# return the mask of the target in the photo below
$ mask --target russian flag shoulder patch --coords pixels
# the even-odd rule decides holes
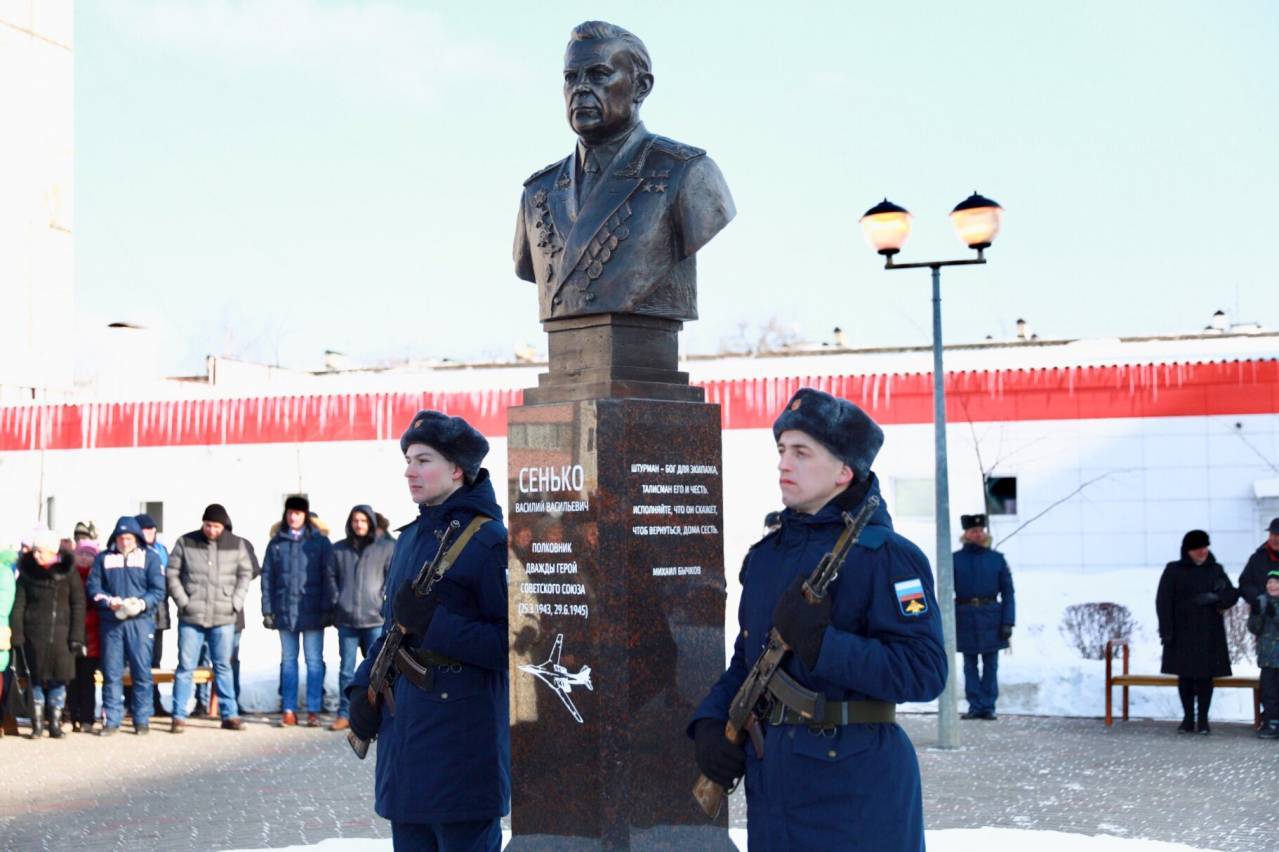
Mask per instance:
[[[917,578],[894,582],[894,589],[900,613],[904,616],[911,617],[919,617],[928,612],[928,606],[921,580]]]

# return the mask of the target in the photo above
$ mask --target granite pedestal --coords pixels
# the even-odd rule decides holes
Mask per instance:
[[[512,850],[637,849],[731,849],[724,814],[716,824],[707,820],[690,793],[698,772],[685,728],[694,708],[724,668],[724,602],[720,412],[716,404],[610,397],[512,407],[508,415],[510,566],[512,797]]]

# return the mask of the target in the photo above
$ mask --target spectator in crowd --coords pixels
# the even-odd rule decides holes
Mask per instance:
[[[1238,584],[1240,596],[1246,601],[1255,613],[1259,601],[1264,594],[1270,572],[1279,568],[1279,516],[1271,520],[1268,527],[1268,537],[1249,558],[1239,577]]]
[[[123,668],[127,657],[133,683],[132,710],[135,733],[148,734],[152,708],[151,646],[154,628],[154,613],[165,597],[165,577],[156,552],[143,546],[143,533],[134,516],[123,516],[117,522],[103,552],[95,559],[88,585],[89,601],[100,609],[105,723],[100,732],[101,737],[117,733],[123,717]]]
[[[158,668],[162,665],[163,647],[163,634],[171,627],[167,592],[158,605],[155,612],[155,628],[152,646],[151,667]],[[155,552],[159,558],[162,571],[166,568],[169,556],[168,548],[158,539],[157,524],[149,514],[144,513],[134,516],[142,530],[145,547]],[[171,715],[164,709],[158,684],[152,684],[153,716],[164,717]]]
[[[333,550],[331,542],[314,524],[309,514],[309,502],[304,496],[287,497],[281,526],[268,545],[262,568],[262,610],[264,627],[279,631],[281,647],[282,726],[297,725],[298,661],[299,643],[303,646],[307,671],[307,726],[320,727],[325,667],[323,656],[323,631],[333,620],[336,592],[331,581]]]
[[[94,606],[87,606],[85,612],[85,653],[75,658],[75,677],[70,688],[69,702],[73,731],[93,733],[96,720],[96,693],[95,672],[100,668],[101,646],[99,609]],[[74,553],[75,567],[87,596],[87,585],[90,572],[100,549],[94,539],[80,539],[77,544]]]
[[[1223,615],[1238,601],[1238,594],[1211,552],[1209,535],[1201,530],[1191,530],[1183,536],[1180,559],[1167,564],[1157,590],[1156,605],[1160,637],[1163,645],[1162,673],[1179,675],[1178,687],[1184,715],[1178,732],[1208,734],[1210,730],[1208,718],[1213,691],[1213,678],[1231,675],[1231,668]]]
[[[344,730],[349,727],[349,701],[345,693],[355,671],[357,646],[361,655],[366,656],[382,632],[383,622],[382,612],[386,581],[394,549],[394,540],[377,526],[378,516],[369,505],[357,505],[350,512],[345,526],[346,537],[334,546],[331,581],[337,589],[336,617],[340,652],[338,716],[329,729]]]
[[[1254,601],[1250,601],[1252,612],[1248,624],[1249,630],[1257,636],[1257,659],[1260,670],[1260,693],[1262,708],[1262,725],[1256,736],[1263,739],[1279,739],[1279,565],[1268,572],[1262,593]]]
[[[6,703],[4,699],[10,675],[9,668],[12,645],[12,633],[10,625],[10,616],[14,601],[16,584],[16,579],[13,565],[5,559],[0,558],[0,716],[5,716],[0,722],[0,737],[4,736],[9,726],[9,720],[4,710]]]
[[[961,515],[962,547],[953,556],[957,650],[964,655],[965,696],[969,705],[963,719],[995,720],[998,691],[997,671],[999,651],[1008,648],[1015,621],[1015,594],[1010,570],[1003,554],[991,548],[992,539],[988,531],[988,520],[985,514]]]
[[[230,664],[236,614],[242,611],[252,577],[253,561],[247,542],[227,530],[231,520],[221,504],[210,504],[203,513],[201,528],[183,535],[174,546],[166,571],[167,587],[178,609],[178,662],[175,677],[172,733],[180,733],[184,729],[188,703],[193,689],[193,672],[203,648],[208,647],[223,729],[243,730],[234,691],[234,683]]]
[[[91,541],[96,543],[98,538],[96,527],[93,521],[80,521],[75,525],[73,533],[73,540],[75,545],[79,545],[82,541]]]
[[[63,737],[60,716],[66,701],[67,683],[75,677],[76,658],[84,652],[85,606],[84,588],[74,569],[74,559],[59,551],[60,541],[56,534],[47,531],[34,539],[32,552],[21,556],[11,619],[13,645],[22,648],[33,697],[32,738],[42,737],[46,718],[51,738]]]

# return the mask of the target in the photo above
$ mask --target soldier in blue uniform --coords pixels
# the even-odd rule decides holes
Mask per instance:
[[[956,613],[956,632],[957,648],[964,656],[965,693],[969,708],[961,718],[991,720],[997,719],[995,708],[998,695],[997,669],[999,651],[1008,648],[1015,621],[1015,598],[1011,573],[1003,554],[992,549],[986,514],[961,515],[963,546],[953,554]]]
[[[873,850],[877,852],[918,852],[924,848],[921,781],[914,746],[895,721],[895,703],[932,701],[942,691],[948,672],[931,571],[923,552],[895,532],[885,507],[876,510],[821,605],[809,605],[802,596],[801,584],[843,531],[842,513],[855,511],[880,488],[871,466],[884,438],[881,428],[856,405],[813,389],[801,388],[774,423],[783,510],[780,527],[752,547],[744,560],[738,634],[730,666],[695,712],[690,729],[702,774],[726,787],[745,774],[750,850]],[[801,686],[825,694],[825,716],[813,725],[774,695],[761,720],[763,754],[749,738],[743,748],[730,742],[723,733],[730,703],[775,626],[792,651],[784,663],[785,672]]]
[[[405,643],[418,663],[432,670],[430,688],[422,688],[401,674],[393,680],[394,711],[383,699],[372,705],[367,694],[373,665],[385,640],[379,637],[347,687],[351,728],[361,739],[377,738],[376,813],[391,821],[395,849],[498,852],[501,842],[500,818],[510,810],[510,757],[508,691],[507,536],[488,471],[480,465],[489,448],[486,439],[463,419],[432,411],[421,411],[399,441],[407,463],[405,475],[420,518],[400,529],[387,579],[384,634],[397,621],[410,634]],[[415,596],[411,585],[423,565],[435,556],[443,530],[456,519],[463,531],[477,515],[490,519],[470,538],[451,567],[425,599]]]
[[[151,668],[156,609],[166,601],[165,579],[158,552],[146,545],[141,526],[133,516],[124,516],[118,520],[108,541],[108,547],[97,556],[88,578],[86,591],[90,604],[102,609],[100,624],[102,649],[104,724],[99,736],[110,736],[118,731],[124,715],[122,676],[127,659],[133,684],[131,709],[136,734],[147,734],[153,710]]]

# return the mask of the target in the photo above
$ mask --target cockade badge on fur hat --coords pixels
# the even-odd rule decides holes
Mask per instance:
[[[401,451],[405,452],[412,443],[422,443],[431,447],[462,468],[468,482],[473,480],[478,476],[482,462],[489,449],[489,444],[483,435],[463,419],[432,410],[423,410],[418,413],[400,439]]]
[[[799,430],[813,437],[854,471],[858,481],[863,481],[868,477],[873,462],[883,443],[883,431],[870,416],[853,403],[812,388],[800,388],[793,396],[785,409],[773,424],[773,433],[776,440],[787,430]]]
[[[985,528],[988,524],[988,517],[984,514],[961,515],[961,525],[964,530],[972,528]]]

